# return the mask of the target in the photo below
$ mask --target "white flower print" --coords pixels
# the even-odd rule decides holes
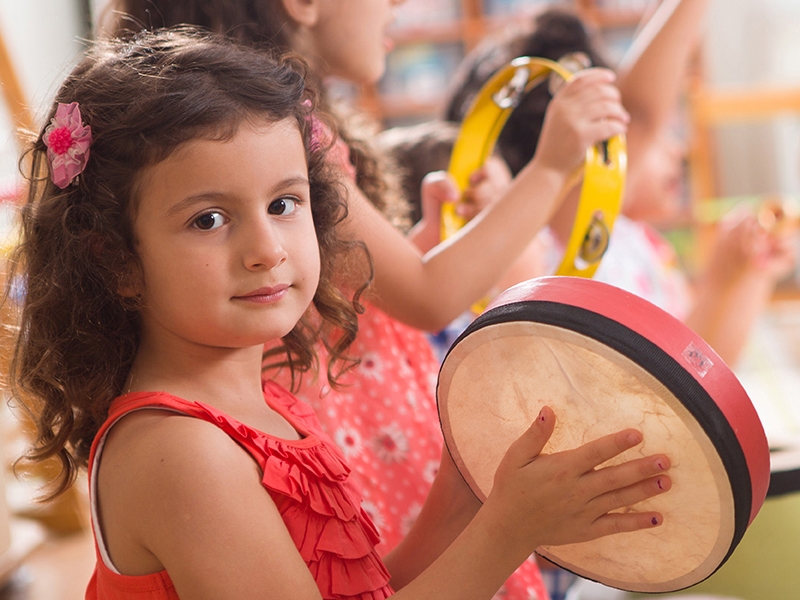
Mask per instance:
[[[416,410],[417,408],[417,392],[409,387],[406,391],[405,395],[407,403],[410,407]]]
[[[401,532],[403,536],[407,535],[411,528],[418,518],[422,508],[420,504],[414,503],[409,508],[408,512],[401,518]]]
[[[439,460],[428,460],[423,469],[422,476],[424,481],[428,483],[432,483],[438,473],[439,467]]]
[[[409,448],[408,440],[405,434],[395,422],[381,429],[373,440],[373,446],[378,457],[385,463],[393,463],[402,462],[405,458]]]
[[[362,501],[361,506],[364,511],[369,517],[379,532],[385,527],[386,522],[382,514],[374,503],[367,501]]]
[[[336,445],[340,448],[347,459],[357,456],[361,453],[363,446],[361,436],[357,429],[347,426],[342,426],[335,431],[334,438]]]
[[[372,352],[367,352],[362,355],[361,361],[358,368],[365,377],[383,382],[384,365],[381,357],[378,353]]]

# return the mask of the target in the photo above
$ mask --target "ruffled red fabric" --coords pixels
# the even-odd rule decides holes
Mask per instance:
[[[265,400],[304,436],[301,440],[286,440],[274,437],[249,427],[208,405],[188,401],[163,393],[134,393],[118,399],[113,406],[109,421],[117,419],[126,412],[147,406],[167,408],[214,423],[247,450],[263,470],[262,483],[275,501],[292,538],[315,580],[323,598],[333,600],[382,600],[394,594],[388,583],[390,576],[374,547],[380,540],[376,529],[360,505],[360,494],[348,477],[350,472],[340,451],[322,431],[312,410],[275,383],[266,382],[264,386]]]

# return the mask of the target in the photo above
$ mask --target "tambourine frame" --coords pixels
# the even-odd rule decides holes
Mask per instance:
[[[574,74],[558,62],[540,58],[519,57],[495,74],[479,92],[465,116],[452,152],[448,170],[462,192],[468,188],[470,175],[482,166],[493,150],[497,139],[510,115],[527,92],[553,74],[560,76],[567,82]],[[602,144],[587,149],[580,199],[572,231],[561,264],[555,274],[589,277],[593,275],[607,246],[614,221],[621,207],[627,163],[625,136],[616,136]],[[442,209],[442,239],[449,237],[464,225],[465,221],[456,212],[454,203],[444,203]]]

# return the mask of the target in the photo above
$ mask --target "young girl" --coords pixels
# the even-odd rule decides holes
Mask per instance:
[[[314,407],[325,429],[345,451],[365,494],[365,507],[381,530],[383,554],[398,543],[418,514],[436,471],[443,445],[433,396],[439,365],[423,333],[412,328],[437,331],[481,298],[546,220],[558,202],[563,180],[581,160],[586,146],[624,129],[626,117],[608,72],[597,71],[567,88],[554,105],[540,156],[494,208],[460,236],[422,255],[377,209],[387,204],[385,188],[372,153],[364,152],[364,142],[347,133],[348,146],[339,145],[331,161],[337,165],[347,192],[348,218],[345,224],[353,238],[365,241],[376,267],[373,285],[365,294],[364,314],[359,316],[359,334],[350,351],[362,362],[341,377],[335,390],[326,376],[326,352],[321,348],[321,376],[291,380],[298,372],[269,373]],[[307,58],[318,80],[332,75],[358,83],[374,83],[384,71],[386,53],[391,46],[386,34],[397,0],[205,0],[113,0],[119,32],[185,23],[206,27],[248,43],[295,51]],[[535,565],[531,560],[510,584],[508,600],[527,600],[532,595],[547,598]],[[448,193],[449,188],[433,185],[428,193]]]
[[[78,466],[88,465],[93,525],[99,558],[86,598],[275,598],[386,598],[397,589],[397,598],[488,599],[515,568],[540,544],[563,544],[661,525],[660,513],[615,512],[669,489],[668,457],[657,455],[603,468],[599,465],[641,442],[641,434],[629,429],[563,453],[539,455],[555,424],[555,415],[547,407],[506,454],[488,500],[479,508],[446,454],[428,500],[409,536],[383,563],[374,549],[377,538],[343,458],[306,406],[261,373],[263,345],[282,338],[291,364],[304,369],[312,359],[315,336],[322,334],[333,359],[343,359],[352,335],[360,283],[345,295],[332,282],[342,262],[364,261],[363,246],[341,240],[337,226],[346,213],[337,184],[324,164],[312,93],[305,85],[303,67],[291,59],[280,60],[213,39],[169,31],[95,45],[60,88],[48,124],[34,144],[32,185],[15,262],[26,287],[12,369],[15,396],[29,405],[40,430],[33,458],[60,457],[63,467],[55,492],[69,487]]]

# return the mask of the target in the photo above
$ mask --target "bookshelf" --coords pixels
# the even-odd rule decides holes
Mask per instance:
[[[487,35],[527,17],[551,5],[573,8],[591,25],[597,28],[607,40],[610,51],[629,42],[635,29],[649,9],[655,4],[654,0],[573,0],[567,3],[550,0],[407,0],[396,8],[396,20],[389,32],[396,46],[387,58],[387,73],[376,86],[367,86],[357,94],[361,107],[386,126],[415,123],[435,118],[439,115],[443,96],[452,75],[466,53]]]

